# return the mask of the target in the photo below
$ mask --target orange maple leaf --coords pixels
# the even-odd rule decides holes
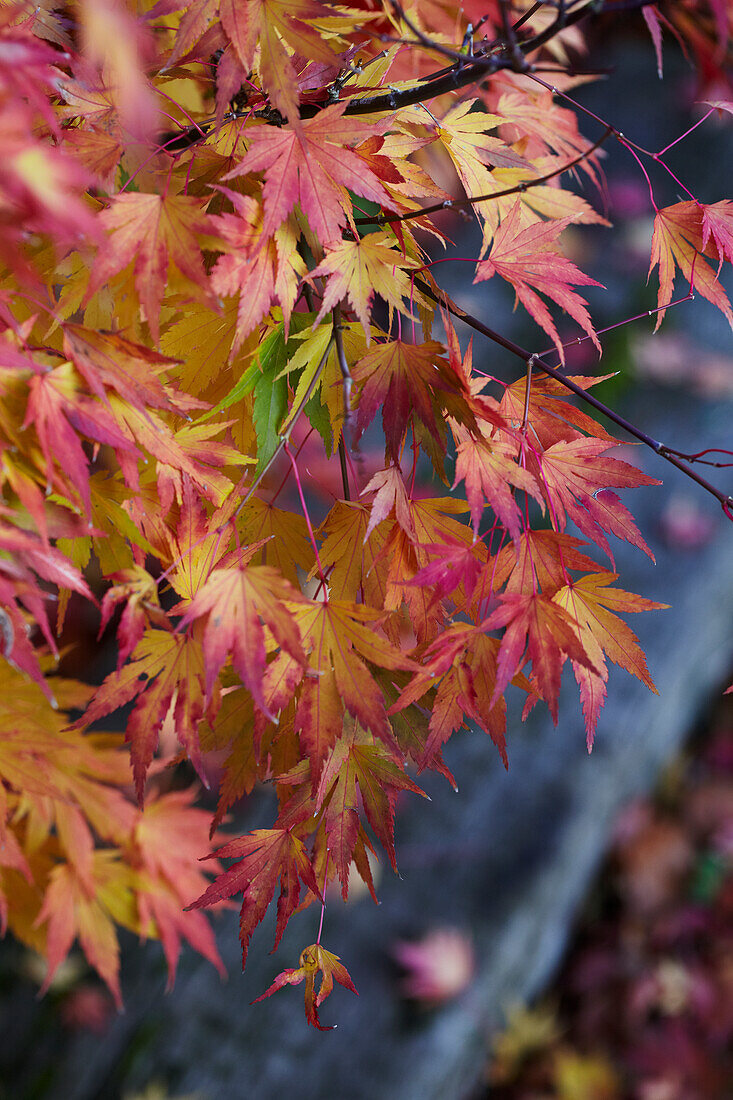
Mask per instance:
[[[318,1015],[318,1008],[333,990],[334,979],[354,993],[358,994],[348,972],[336,955],[326,950],[319,944],[313,944],[302,951],[299,960],[299,968],[283,970],[268,989],[251,1003],[255,1004],[287,985],[298,984],[305,979],[305,1011],[308,1022],[320,1030],[332,1030],[336,1025],[329,1027],[321,1025]],[[319,992],[315,993],[315,980],[320,972],[322,976]]]
[[[306,271],[306,265],[295,248],[296,238],[288,223],[284,223],[276,230],[274,239],[262,238],[262,206],[251,197],[242,195],[225,187],[219,187],[235,207],[236,215],[224,214],[215,218],[215,225],[226,247],[226,253],[218,259],[212,274],[212,288],[219,295],[239,294],[236,333],[230,356],[235,356],[245,338],[254,330],[276,300],[282,307],[286,339],[300,280]]]
[[[730,209],[733,204],[716,203],[706,207],[690,199],[659,210],[655,216],[649,275],[655,267],[659,267],[658,311],[655,330],[659,328],[672,297],[676,266],[690,284],[691,290],[697,290],[724,314],[729,323],[733,328],[733,312],[726,294],[716,274],[704,258],[703,253],[721,262],[723,258],[733,259],[733,238]]]
[[[178,739],[205,783],[198,739],[198,728],[205,711],[204,686],[204,662],[200,643],[189,636],[149,629],[138,644],[129,663],[105,679],[85,713],[75,726],[86,726],[133,700],[137,699],[127,724],[126,739],[130,744],[136,792],[139,802],[143,802],[146,775],[156,749],[163,722],[174,699],[173,719]]]
[[[207,847],[210,822],[210,814],[192,804],[197,794],[196,786],[187,789],[166,792],[149,801],[134,828],[132,850],[134,860],[142,868],[141,883],[136,893],[142,934],[152,920],[159,936],[168,966],[168,989],[173,986],[182,937],[214,965],[222,976],[226,975],[211,926],[202,913],[182,908],[205,887],[206,880],[200,869],[200,853]],[[220,871],[220,865],[216,862],[210,869],[211,874]]]
[[[392,749],[396,745],[386,713],[383,695],[363,660],[386,669],[409,669],[414,667],[412,661],[366,625],[384,617],[382,612],[341,600],[314,602],[295,611],[313,673],[303,683],[296,713],[296,728],[300,733],[302,747],[310,759],[313,780],[317,780],[324,760],[342,730],[344,707],[365,727]]]
[[[81,879],[72,864],[59,864],[53,869],[36,924],[47,923],[46,956],[49,967],[40,993],[45,993],[60,964],[67,956],[74,940],[77,936],[87,959],[110,989],[118,1009],[122,1011],[122,999],[119,981],[119,946],[113,920],[109,909],[105,903],[113,900],[113,891],[128,895],[128,905],[132,878],[131,873],[113,850],[99,850],[93,853],[94,888],[91,892]]]
[[[455,621],[426,649],[424,665],[403,691],[390,709],[390,714],[400,711],[430,694],[429,734],[417,763],[420,770],[433,764],[442,746],[468,717],[489,735],[500,753],[504,765],[508,766],[505,737],[506,727],[506,703],[496,690],[498,639],[488,637],[482,627]]]
[[[634,675],[654,693],[658,693],[649,674],[644,654],[634,633],[614,612],[633,613],[649,610],[665,609],[669,606],[622,590],[609,587],[618,577],[612,573],[591,574],[569,583],[554,594],[553,601],[568,612],[577,624],[581,642],[595,668],[584,666],[573,660],[573,670],[580,689],[582,707],[586,725],[587,741],[589,752],[592,747],[599,714],[605,699],[608,674],[605,657]]]
[[[262,711],[272,719],[262,692],[262,685],[267,653],[263,623],[269,628],[278,644],[297,662],[305,667],[307,662],[295,620],[283,601],[296,602],[303,597],[273,567],[248,565],[238,568],[224,567],[214,570],[192,600],[180,623],[181,630],[203,615],[208,616],[203,639],[203,653],[206,670],[206,693],[210,699],[215,682],[228,654],[231,653],[234,668]]]
[[[134,260],[135,284],[143,315],[157,344],[159,338],[159,313],[165,292],[169,261],[174,264],[189,283],[196,285],[213,307],[215,303],[210,289],[196,235],[207,231],[208,220],[198,199],[188,195],[123,193],[114,197],[109,208],[100,215],[101,226],[111,234],[106,244],[97,254],[86,295],[85,302],[114,276]]]
[[[388,854],[393,870],[397,870],[394,843],[394,800],[398,791],[407,790],[425,797],[425,793],[405,773],[380,743],[354,722],[337,741],[323,768],[315,798],[318,810],[326,803],[324,822],[329,852],[339,875],[344,901],[348,893],[349,869],[358,837],[359,825],[357,786],[360,793],[366,818]]]

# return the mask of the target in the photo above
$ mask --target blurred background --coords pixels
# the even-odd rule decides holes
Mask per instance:
[[[673,605],[670,611],[641,616],[631,624],[646,651],[658,698],[618,669],[613,672],[593,754],[588,757],[575,686],[568,683],[557,730],[538,708],[522,726],[518,708],[510,715],[508,773],[483,733],[457,734],[444,753],[459,790],[435,776],[422,776],[432,802],[405,797],[397,812],[398,880],[384,867],[374,869],[381,906],[355,894],[347,907],[329,898],[326,943],[347,965],[361,996],[338,990],[323,1009],[323,1020],[339,1029],[319,1035],[305,1025],[298,988],[251,1008],[250,1004],[315,936],[315,909],[294,918],[275,959],[270,956],[274,921],[266,920],[253,939],[247,971],[241,974],[236,912],[218,919],[218,944],[230,974],[225,985],[206,962],[187,954],[169,995],[161,949],[124,939],[122,972],[126,1011],[121,1017],[80,957],[72,956],[40,1003],[33,959],[10,940],[0,944],[0,1096],[5,1100],[184,1100],[269,1100],[280,1097],[409,1100],[730,1100],[733,1090],[733,698],[721,696],[733,674],[733,530],[713,500],[651,454],[636,448],[631,459],[665,485],[625,495],[658,564],[628,545],[613,547],[623,588]],[[683,450],[732,446],[733,339],[724,319],[701,297],[671,310],[657,337],[650,319],[615,329],[604,340],[603,372],[616,375],[595,392],[647,431]],[[589,64],[615,69],[615,76],[575,92],[582,102],[648,149],[662,149],[701,116],[700,90],[673,40],[665,41],[663,85],[643,19],[636,13],[620,32],[601,25]],[[567,238],[572,258],[609,289],[588,296],[598,329],[655,306],[656,285],[646,286],[652,218],[645,181],[627,151],[606,142],[604,193],[586,197],[619,228],[582,228]],[[702,202],[728,197],[733,173],[731,126],[713,116],[669,153],[669,165]],[[434,273],[460,305],[529,347],[544,347],[547,339],[512,310],[512,295],[494,282],[471,286],[470,264],[444,262]],[[77,656],[65,672],[106,671],[96,643],[96,623],[79,618],[74,625]],[[474,360],[500,378],[516,377],[517,363],[487,344],[474,343]],[[477,255],[479,235],[471,222],[446,222],[456,256]],[[255,827],[269,813],[269,792],[257,791],[237,812],[236,826]],[[684,197],[661,169],[652,179],[660,207]],[[572,374],[599,369],[586,344],[567,355]],[[580,128],[592,140],[600,128],[590,121]],[[730,488],[730,470],[711,473]]]

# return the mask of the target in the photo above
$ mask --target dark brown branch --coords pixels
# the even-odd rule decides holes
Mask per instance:
[[[726,494],[704,478],[678,457],[679,452],[649,435],[567,377],[560,371],[546,364],[541,358],[485,325],[478,319],[462,309],[443,292],[439,295],[426,283],[416,277],[415,284],[421,292],[446,309],[452,315],[525,362],[532,360],[533,365],[606,417],[623,430],[648,447],[678,469],[719,501],[726,515],[733,521],[733,495]]]
[[[350,116],[394,111],[458,90],[480,81],[503,69],[516,70],[517,65],[514,59],[503,54],[497,50],[489,55],[482,54],[463,56],[452,65],[418,81],[413,87],[352,98],[347,101],[344,113]],[[532,38],[518,43],[519,50],[524,57],[547,43],[561,30],[577,23],[588,16],[617,11],[639,10],[657,0],[621,0],[620,4],[607,1],[597,6],[584,6],[571,11],[565,8],[551,26]],[[213,129],[214,121],[209,120],[196,125],[182,128],[179,133],[160,135],[171,152],[180,152],[204,140]],[[278,112],[269,106],[252,112],[252,116],[274,125],[284,125],[287,120]],[[327,97],[323,102],[303,104],[299,112],[301,119],[313,118],[334,101]],[[224,116],[229,120],[240,116],[237,111]],[[518,71],[526,71],[527,67],[523,62]]]

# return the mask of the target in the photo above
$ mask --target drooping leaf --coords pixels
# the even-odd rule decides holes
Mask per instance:
[[[300,594],[271,566],[243,565],[238,568],[225,567],[214,570],[186,609],[180,624],[182,629],[204,616],[208,616],[202,643],[204,664],[206,669],[206,694],[211,699],[214,684],[227,657],[231,653],[233,667],[263,712],[269,713],[262,692],[262,682],[266,660],[266,648],[263,622],[269,628],[278,644],[295,660],[304,666],[306,662],[296,622],[283,601],[296,602]]]
[[[298,969],[287,969],[281,972],[269,988],[251,1003],[253,1004],[269,996],[286,985],[298,984],[305,979],[305,1011],[308,1022],[320,1030],[330,1030],[337,1025],[329,1027],[320,1024],[318,1009],[323,1002],[332,992],[334,980],[358,995],[348,972],[338,957],[325,949],[318,943],[304,949],[301,953]],[[315,987],[316,976],[322,974],[320,989],[316,994]]]
[[[224,859],[235,858],[237,862],[220,874],[201,896],[187,907],[195,910],[227,899],[241,891],[243,896],[240,917],[240,938],[242,946],[242,965],[244,969],[252,933],[263,918],[280,880],[280,892],[277,905],[277,920],[274,949],[278,946],[288,920],[300,902],[301,881],[317,898],[321,895],[304,844],[288,829],[259,829],[229,842],[214,852],[210,858]]]
[[[106,678],[78,725],[88,725],[137,699],[127,724],[126,739],[130,744],[136,792],[141,805],[143,800],[146,775],[158,744],[160,730],[172,704],[174,725],[178,739],[201,775],[201,763],[197,729],[205,711],[205,669],[201,643],[191,636],[152,629],[147,630],[134,652],[130,662]]]
[[[692,289],[696,290],[720,310],[733,328],[733,312],[726,294],[714,271],[703,254],[710,254],[712,237],[714,259],[718,260],[718,248],[722,249],[720,259],[725,255],[731,259],[731,241],[728,208],[716,203],[718,208],[713,214],[696,202],[689,200],[658,210],[654,222],[649,276],[655,267],[659,268],[658,311],[655,330],[659,328],[673,295],[674,280],[677,267]]]
[[[518,200],[508,217],[502,222],[495,235],[489,256],[477,265],[475,282],[487,280],[497,273],[514,287],[517,297],[535,320],[551,338],[563,363],[564,350],[550,313],[537,292],[549,297],[571,316],[591,338],[600,352],[600,346],[584,299],[570,287],[577,285],[586,286],[603,286],[584,273],[558,251],[554,244],[560,232],[574,219],[566,218],[532,225],[524,229],[520,228],[520,204]]]
[[[594,667],[583,666],[573,660],[573,669],[581,691],[581,700],[586,723],[588,750],[592,748],[599,714],[605,698],[608,674],[604,654],[614,663],[624,668],[657,694],[656,689],[648,671],[645,658],[637,638],[630,629],[614,612],[619,611],[623,613],[663,609],[669,606],[609,586],[618,576],[610,573],[596,573],[584,577],[561,588],[553,597],[553,601],[568,612],[578,625],[581,642]]]

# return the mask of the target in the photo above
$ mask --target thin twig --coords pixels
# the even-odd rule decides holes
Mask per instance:
[[[701,476],[678,457],[674,449],[652,437],[595,397],[535,354],[534,365],[545,374],[554,379],[584,402],[605,416],[619,427],[648,447],[678,469],[719,501],[726,515],[733,521],[733,495],[725,493]],[[527,363],[532,356],[531,352],[493,330],[457,305],[443,292],[439,295],[426,283],[416,278],[416,284],[420,290],[438,304],[443,306],[452,315]]]
[[[338,360],[343,382],[344,420],[344,430],[349,425],[351,417],[351,406],[352,378],[345,353],[343,338],[341,308],[339,303],[332,310],[333,326],[333,334]]]
[[[346,450],[343,435],[339,439],[338,449],[340,462],[342,482],[343,491],[345,500],[350,501],[351,497],[348,473],[348,469],[346,455]]]

